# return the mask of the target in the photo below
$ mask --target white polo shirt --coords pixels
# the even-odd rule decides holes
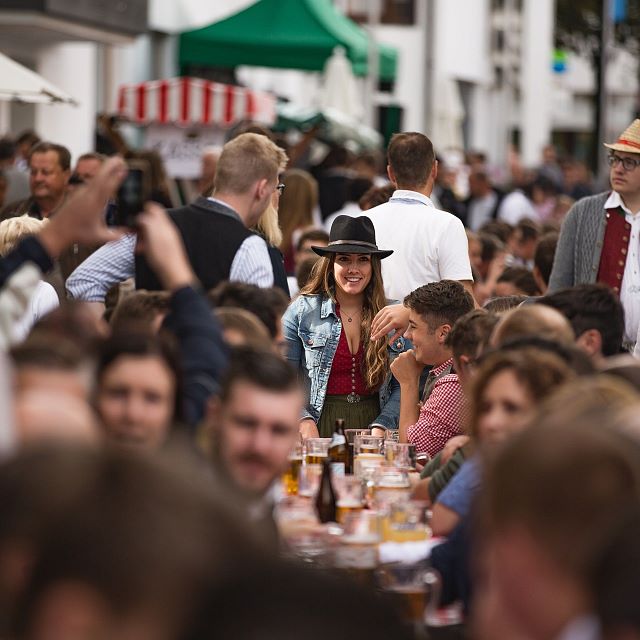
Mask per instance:
[[[389,201],[363,213],[374,222],[377,246],[382,249],[393,249],[394,253],[381,261],[386,298],[402,301],[406,295],[420,286],[445,279],[458,280],[473,280],[468,252],[468,241],[463,224],[458,218],[449,213],[435,208],[429,197],[414,191],[396,190]]]

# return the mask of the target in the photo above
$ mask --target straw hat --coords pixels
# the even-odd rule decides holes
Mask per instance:
[[[339,215],[334,221],[330,230],[329,243],[327,247],[311,246],[312,251],[321,256],[327,256],[338,253],[370,254],[376,255],[381,259],[388,257],[394,251],[379,249],[376,244],[375,230],[372,221],[366,216],[351,217],[346,215]]]
[[[636,119],[632,123],[619,137],[615,143],[609,144],[604,143],[604,146],[612,150],[633,153],[640,153],[640,119]]]

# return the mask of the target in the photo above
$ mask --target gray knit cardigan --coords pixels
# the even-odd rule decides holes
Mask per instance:
[[[597,277],[604,238],[606,225],[606,214],[604,206],[611,192],[606,192],[584,198],[575,203],[569,211],[563,222],[557,247],[549,283],[549,292],[581,284],[595,283]]]

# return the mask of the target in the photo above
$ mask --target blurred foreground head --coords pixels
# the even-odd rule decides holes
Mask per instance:
[[[579,403],[547,411],[535,428],[527,429],[509,440],[487,471],[485,492],[482,497],[482,513],[485,530],[486,583],[477,592],[491,593],[497,610],[502,612],[524,636],[539,639],[558,637],[571,620],[593,612],[592,567],[612,532],[612,527],[630,506],[640,504],[640,446],[638,440],[606,426],[611,414],[611,402],[602,409],[601,395],[611,398],[616,393],[602,389],[592,400],[583,397]]]
[[[493,352],[483,358],[468,389],[469,411],[469,433],[477,439],[485,451],[508,438],[514,433],[526,427],[539,404],[572,377],[573,373],[565,361],[556,354],[531,347]]]
[[[55,449],[25,452],[0,469],[0,503],[3,513],[0,547],[3,557],[3,599],[8,603],[19,601],[13,613],[16,636],[36,640],[118,638],[161,640],[173,638],[191,616],[191,608],[202,588],[228,578],[231,571],[241,570],[243,560],[250,562],[253,547],[240,520],[236,519],[224,496],[209,485],[209,477],[186,469],[181,460],[144,457],[134,453],[112,450]],[[20,583],[21,567],[24,583]],[[13,567],[13,575],[6,570]]]
[[[451,350],[455,368],[461,384],[466,385],[470,382],[474,367],[478,359],[486,349],[492,332],[498,320],[497,316],[482,309],[474,309],[457,320],[446,338],[446,344]]]
[[[303,396],[296,372],[291,365],[270,351],[259,350],[248,347],[237,347],[232,354],[228,369],[221,383],[220,395],[211,402],[207,421],[213,443],[214,459],[220,470],[230,481],[233,486],[249,496],[259,496],[264,494],[285,469],[290,449],[299,437],[299,421],[303,405]]]
[[[166,443],[173,429],[182,419],[182,392],[183,378],[181,362],[175,345],[168,335],[153,333],[149,331],[125,331],[115,333],[101,345],[98,361],[95,405],[103,424],[106,437],[116,444],[157,449]]]
[[[558,311],[549,307],[540,305],[528,305],[530,306],[519,307],[505,314],[500,320],[494,331],[491,342],[494,347],[501,347],[509,342],[526,337],[535,337],[553,340],[565,345],[573,345],[575,338],[573,330],[568,320]]]
[[[94,363],[92,356],[69,339],[39,330],[10,351],[14,372],[13,397],[17,444],[21,446],[38,441],[71,440],[86,442],[97,442],[99,438],[97,423],[89,402],[93,387]]]
[[[388,605],[375,594],[339,577],[299,567],[274,564],[270,566],[259,566],[248,572],[238,572],[234,580],[211,590],[202,601],[189,629],[179,640],[297,640],[302,637],[308,640],[353,640],[357,638],[372,640],[407,640],[414,636],[407,632]]]

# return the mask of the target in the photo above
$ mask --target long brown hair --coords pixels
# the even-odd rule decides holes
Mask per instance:
[[[372,322],[374,317],[386,304],[382,280],[380,259],[376,255],[371,255],[372,277],[364,292],[363,314],[361,328],[361,339],[364,345],[363,374],[367,386],[371,389],[378,389],[383,382],[388,370],[389,361],[387,351],[386,336],[375,341],[370,340]],[[335,254],[330,257],[322,257],[317,261],[312,270],[308,284],[301,290],[300,295],[324,295],[336,302],[334,270]]]
[[[318,203],[318,188],[317,181],[308,172],[297,169],[292,169],[285,172],[282,176],[282,182],[287,186],[279,202],[278,215],[283,237],[279,247],[284,254],[292,247],[293,232],[297,229],[303,229],[313,224],[313,212]]]

